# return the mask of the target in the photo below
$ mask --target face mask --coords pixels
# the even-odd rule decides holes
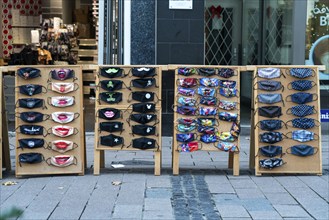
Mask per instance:
[[[270,131],[278,130],[282,128],[282,122],[284,125],[284,122],[280,120],[271,119],[269,120],[264,120],[258,121],[260,122],[255,125],[261,129],[261,130]]]
[[[218,70],[218,75],[221,77],[225,78],[229,78],[236,75],[234,75],[234,70],[229,68],[221,68],[219,69]]]
[[[37,123],[47,120],[49,117],[49,115],[45,115],[44,114],[37,112],[21,112],[19,118],[23,121],[29,123]],[[45,120],[44,117],[44,115],[45,116]]]
[[[132,104],[132,108],[134,112],[144,113],[155,112],[155,104],[153,103],[134,103],[136,104]]]
[[[197,118],[197,122],[200,127],[200,125],[203,126],[216,126],[218,124],[215,118]]]
[[[186,96],[193,96],[195,95],[195,91],[194,89],[186,88],[178,87],[178,94],[180,94]]]
[[[38,69],[32,68],[26,67],[28,68],[22,68],[18,69],[17,73],[19,77],[20,77],[26,80],[29,79],[38,78],[36,77],[41,77],[40,72],[40,70]]]
[[[131,96],[133,100],[141,102],[150,102],[154,101],[155,93],[153,92],[133,92],[129,95]],[[127,101],[130,102],[130,100]]]
[[[123,147],[124,143],[124,139],[122,137],[115,135],[111,134],[107,136],[101,136],[100,139],[100,144],[104,146],[114,147],[115,146],[122,145]]]
[[[197,70],[199,75],[204,76],[210,76],[215,75],[216,72],[214,68],[198,68]]]
[[[287,133],[287,137],[291,132],[291,139],[295,140],[296,141],[302,142],[306,142],[310,141],[315,140],[315,136],[318,136],[313,132],[312,132],[305,130],[297,130],[295,131],[294,131]]]
[[[288,126],[291,121],[292,125],[292,126],[296,128],[307,129],[314,128],[312,127],[316,126],[315,124],[315,120],[311,118],[296,118],[287,122],[287,124]]]
[[[298,80],[294,81],[288,84],[288,89],[292,89],[300,91],[304,91],[309,90],[316,85],[316,83],[312,81],[308,80]]]
[[[215,78],[201,78],[200,80],[200,84],[201,86],[210,87],[217,87],[219,84],[219,80]]]
[[[289,72],[291,76],[302,79],[305,78],[309,77],[314,76],[313,72],[314,72],[312,69],[308,68],[291,68]]]
[[[21,167],[21,163],[33,164],[40,163],[44,160],[44,158],[42,154],[38,153],[21,153],[23,154],[19,154],[18,159],[20,165]]]
[[[180,118],[177,120],[179,124],[186,125],[188,125],[195,126],[197,122],[197,120],[193,118]]]
[[[305,157],[306,156],[311,156],[317,153],[318,149],[311,146],[307,145],[296,145],[287,149],[286,152],[289,154],[293,154],[293,155]],[[316,149],[316,151],[314,150]],[[290,153],[289,151],[290,149]]]
[[[202,107],[200,107],[199,110],[199,114],[202,116],[209,116],[213,115],[213,116],[217,115],[217,108],[207,107],[208,108]]]
[[[196,100],[192,98],[181,96],[180,96],[177,101],[178,103],[184,106],[195,106],[196,104]]]
[[[100,131],[104,131],[112,133],[113,132],[122,132],[124,130],[123,127],[123,123],[121,122],[101,122],[99,125]]]
[[[184,115],[197,115],[197,108],[188,106],[177,106],[177,110],[175,111],[179,114]]]
[[[100,99],[104,102],[108,103],[109,104],[114,104],[118,103],[122,101],[122,93],[120,92],[103,92],[98,95],[100,95]]]
[[[220,120],[231,122],[231,121],[234,122],[232,121],[236,122],[238,117],[238,114],[226,112],[219,112],[219,116],[218,114]]]
[[[230,132],[232,135],[233,136],[236,138],[238,138],[238,137],[240,133],[241,128],[240,130],[240,124],[238,124],[235,122],[233,122],[231,127]]]
[[[53,112],[51,115],[52,120],[55,122],[59,123],[64,124],[72,122],[72,121],[80,116],[80,114],[79,113],[69,112]]]
[[[314,94],[302,92],[297,92],[299,93],[295,93],[286,97],[286,101],[289,102],[293,102],[299,104],[305,104],[310,102],[315,101],[319,98],[318,97],[317,94]],[[313,97],[315,97],[315,98],[313,101]]]
[[[182,124],[178,124],[176,127],[176,129],[180,132],[190,132],[196,129],[196,126],[194,125],[188,125]]]
[[[102,109],[99,109],[98,113],[99,114],[95,116],[97,117],[108,120],[112,120],[117,119],[121,117],[122,119],[121,112],[121,111],[117,109],[113,108],[106,108]]]
[[[233,88],[234,89],[226,88],[220,88],[219,92],[220,92],[221,95],[228,98],[233,97],[237,97],[238,91],[237,89]]]
[[[257,95],[258,101],[258,102],[262,103],[271,104],[281,102],[283,102],[282,97],[282,96],[283,95],[274,93],[272,94],[261,94]]]
[[[258,76],[259,77],[268,79],[279,78],[281,76],[280,69],[278,68],[259,68],[257,72]]]
[[[153,114],[131,114],[129,119],[138,123],[143,124],[148,124],[149,122],[156,121],[157,119],[157,115]],[[128,122],[129,124],[129,121]]]
[[[156,140],[150,138],[140,137],[142,138],[133,139],[132,142],[132,147],[135,148],[143,150],[150,149],[154,149],[156,144]],[[158,147],[159,149],[159,146]]]
[[[187,143],[184,143],[179,145],[179,149],[180,148],[182,152],[191,152],[199,150],[198,143],[199,142],[191,142]]]
[[[185,76],[189,76],[193,75],[197,73],[197,70],[194,68],[179,68],[178,70],[178,74],[181,75]]]
[[[31,96],[36,95],[42,93],[42,88],[44,88],[43,86],[34,84],[29,84],[25,85],[19,86],[19,91],[21,94]],[[45,91],[44,93],[46,93]]]
[[[100,75],[107,78],[111,78],[122,77],[123,75],[123,69],[115,67],[111,67],[109,68],[100,68]]]
[[[123,81],[119,80],[104,80],[100,81],[100,84],[101,88],[107,91],[113,92],[114,91],[122,89]]]
[[[198,87],[198,90],[197,91],[199,95],[204,96],[215,96],[216,92],[215,88],[202,87]]]
[[[216,134],[217,138],[222,141],[229,142],[234,142],[236,140],[234,136],[231,136],[233,135],[229,132],[220,132]]]
[[[31,98],[27,98],[23,99],[18,99],[18,107],[22,108],[26,108],[31,109],[44,107],[44,101],[43,99]],[[17,108],[17,105],[16,106]]]
[[[186,78],[182,79],[178,79],[177,81],[177,85],[185,88],[189,88],[193,87],[197,85],[197,79],[195,78]]]
[[[216,131],[217,130],[213,127],[205,126],[198,126],[197,130],[199,133],[208,134],[214,134]]]
[[[224,142],[220,141],[217,146],[217,148],[223,151],[228,152],[233,152],[238,151],[238,146],[235,144],[227,142]]]
[[[131,87],[143,88],[143,89],[152,87],[153,86],[157,87],[156,84],[156,79],[154,78],[145,78],[143,79],[135,79],[131,80],[131,84],[129,84],[133,86]]]
[[[79,87],[77,83],[67,83],[62,82],[58,83],[49,83],[48,86],[49,88],[49,84],[51,86],[51,90],[58,93],[62,94],[66,94],[74,91],[78,91],[77,90]]]
[[[135,134],[144,136],[155,135],[156,128],[155,126],[141,125],[133,125],[132,128],[132,133]]]
[[[176,134],[176,140],[179,142],[191,142],[195,140],[195,138],[196,134],[194,133],[188,133],[186,134]]]
[[[259,81],[257,82],[258,88],[257,88],[258,90],[271,91],[276,91],[282,89],[282,92],[284,88],[281,83],[282,82],[277,81],[267,80],[261,80],[263,81]],[[253,88],[256,89],[255,87]]]
[[[56,70],[51,70],[50,73],[52,79],[57,80],[61,80],[61,81],[69,79],[74,79],[73,82],[76,78],[75,79],[75,74],[74,70],[68,69],[54,69]]]
[[[71,141],[60,140],[56,140],[49,143],[47,148],[61,153],[65,153],[66,152],[74,149],[78,147],[79,146],[75,143]]]
[[[284,163],[282,159],[280,158],[269,158],[271,159],[267,159],[259,160],[259,163],[261,167],[267,169],[271,169],[282,166]]]
[[[44,128],[43,126],[33,125],[21,125],[20,127],[19,125],[20,131],[21,134],[32,135],[43,135],[44,133]]]
[[[283,155],[282,152],[282,147],[280,146],[268,145],[270,146],[264,146],[259,148],[259,153],[260,151],[261,155],[268,157],[274,157],[280,155],[282,156]]]
[[[47,101],[49,105],[51,105],[55,107],[66,107],[74,105],[75,102],[74,97],[68,96],[55,96],[53,97],[48,97]]]
[[[219,101],[219,105],[218,107],[225,110],[232,110],[236,109],[237,104],[238,103],[229,101],[221,100]]]
[[[75,128],[70,126],[57,125],[59,126],[55,126],[48,130],[48,133],[52,133],[54,135],[60,137],[67,137],[72,135],[76,135],[78,132],[79,131]]]
[[[44,143],[44,139],[33,138],[30,138],[26,139],[20,139],[18,140],[19,144],[19,148],[23,149],[24,148],[30,149],[39,148],[43,147],[45,142]]]
[[[269,118],[280,117],[282,114],[282,108],[278,106],[262,106],[264,107],[260,107],[257,109],[258,111],[259,116],[261,116]]]
[[[282,133],[278,132],[265,132],[261,134],[260,135],[260,141],[264,143],[268,143],[273,144],[279,142],[283,140]]]
[[[288,109],[286,113],[289,115],[291,115],[291,114],[298,117],[303,117],[317,113],[317,111],[313,108],[316,106],[303,105],[305,104],[301,105],[293,106],[293,107]]]
[[[155,68],[149,68],[143,67],[141,68],[132,68],[132,74],[133,76],[142,78],[147,77],[153,77],[157,75],[156,72]]]
[[[228,88],[232,89],[236,87],[236,81],[226,80],[220,80],[220,82],[219,86],[222,88]]]
[[[46,162],[48,165],[52,165],[58,167],[65,167],[69,166],[73,164],[76,165],[77,163],[77,159],[72,155],[56,155],[58,156],[53,156],[47,159]]]
[[[217,138],[217,136],[213,134],[202,134],[200,137],[200,141],[206,143],[213,143],[218,141]]]
[[[216,97],[206,96],[202,96],[200,100],[200,104],[210,106],[215,106],[217,103],[217,99]]]

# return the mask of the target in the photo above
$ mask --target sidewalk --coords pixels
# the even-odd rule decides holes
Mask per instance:
[[[106,152],[106,169],[101,169],[101,176],[93,176],[93,135],[87,135],[86,139],[87,151],[87,168],[85,176],[69,176],[39,177],[16,179],[14,173],[5,174],[1,183],[8,181],[16,181],[18,185],[8,186],[0,185],[0,213],[14,206],[23,209],[25,213],[18,219],[153,219],[225,219],[229,220],[240,219],[329,219],[329,135],[322,135],[323,159],[323,176],[308,175],[276,176],[266,176],[256,177],[249,169],[249,136],[242,134],[241,139],[240,168],[240,176],[233,176],[231,170],[227,169],[227,155],[223,153],[212,152],[180,153],[180,176],[172,176],[171,163],[171,137],[163,137],[162,176],[153,176],[153,154],[149,152]],[[120,162],[126,166],[122,169],[116,169],[111,167],[111,162],[116,163]],[[15,150],[11,147],[12,166],[14,166],[14,156]],[[10,137],[10,143],[15,144],[15,137]],[[113,185],[117,181],[119,185]]]

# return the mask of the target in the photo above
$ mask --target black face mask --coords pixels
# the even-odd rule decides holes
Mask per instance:
[[[132,99],[140,102],[149,102],[154,101],[154,99],[155,93],[153,92],[133,92],[129,95],[131,95]]]
[[[261,116],[269,118],[280,117],[282,114],[282,108],[279,106],[263,106],[258,108],[258,112],[259,116]]]
[[[265,132],[261,134],[260,135],[260,141],[264,143],[268,143],[273,144],[279,142],[283,140],[283,134],[279,132]]]
[[[289,154],[292,154],[298,156],[304,157],[307,156],[311,156],[317,153],[318,149],[319,148],[315,148],[309,145],[297,145],[290,147],[285,151]],[[290,149],[290,153],[289,151]]]
[[[142,78],[147,77],[152,77],[156,76],[156,73],[155,68],[147,68],[143,67],[141,68],[132,68],[132,74],[133,76]]]
[[[19,160],[18,158],[19,162],[19,163],[21,167],[21,163],[25,163],[32,164],[41,163],[44,159],[43,155],[39,153],[21,153],[23,154],[19,154]]]
[[[70,69],[53,69],[55,70],[51,70],[49,74],[50,74],[52,79],[57,80],[63,81],[69,79],[73,79],[73,81],[76,80],[75,75],[75,74],[74,70]],[[48,81],[50,81],[49,79]]]
[[[199,75],[204,76],[210,76],[215,75],[216,72],[214,68],[201,68],[197,69]]]
[[[19,86],[19,91],[21,94],[31,96],[42,93],[42,88],[44,88],[43,86],[35,84],[26,84],[28,85],[23,85]],[[45,91],[44,93],[46,93]]]
[[[22,108],[26,108],[31,109],[44,107],[44,101],[43,99],[31,98],[26,98],[22,99],[18,99],[18,107]]]
[[[113,108],[105,108],[103,109],[99,109],[98,113],[98,117],[96,114],[96,118],[97,117],[108,120],[112,120],[117,119],[123,116],[121,116],[121,111],[117,109]]]
[[[20,133],[28,135],[43,135],[44,131],[44,127],[43,126],[33,125],[21,125],[20,127],[19,125]]]
[[[282,89],[283,92],[284,88],[281,83],[280,81],[268,80],[262,80],[257,82],[258,86],[257,90],[272,91],[276,91]],[[254,85],[254,89],[256,89],[255,87]]]
[[[122,89],[123,81],[119,80],[103,80],[101,81],[100,82],[101,88],[107,91],[111,91],[110,92]]]
[[[27,139],[21,139],[17,140],[19,141],[19,148],[29,148],[27,149],[39,148],[44,147],[44,139],[33,138],[29,138]]]
[[[100,130],[100,131],[113,132],[122,132],[123,130],[123,123],[121,122],[102,122],[99,124]]]
[[[100,68],[100,75],[107,78],[110,78],[123,77],[123,69],[115,67],[111,67],[107,68],[103,67],[105,68]]]
[[[282,159],[283,158],[270,158],[268,159],[264,159],[259,161],[259,165],[263,168],[268,169],[273,169],[273,168],[282,166],[284,163]]]
[[[259,147],[259,151],[263,156],[270,157],[274,157],[278,155],[282,155],[282,148],[281,146],[267,145],[269,146],[264,146],[260,148]]]
[[[143,150],[149,149],[153,149],[157,146],[155,146],[156,142],[156,140],[150,138],[140,137],[142,138],[133,139],[132,142],[132,146],[133,148],[137,148]]]
[[[120,92],[104,92],[100,93],[100,99],[105,102],[110,104],[114,104],[118,103],[122,101],[122,93]]]
[[[262,130],[271,131],[278,130],[282,128],[282,123],[285,124],[282,120],[269,119],[271,120],[263,120],[259,121],[259,125],[257,122],[256,126],[257,126]]]
[[[49,117],[49,115],[45,115],[41,113],[37,112],[21,112],[19,118],[23,121],[29,123],[36,123],[41,122],[48,119]],[[44,116],[46,116],[45,120],[44,117]]]
[[[132,104],[133,111],[135,112],[144,113],[155,112],[155,104],[153,103],[134,103],[136,104]]]
[[[144,78],[142,79],[135,79],[131,80],[131,84],[129,84],[133,87],[142,88],[148,88],[153,86],[157,87],[156,84],[156,79],[154,78]]]
[[[101,145],[106,146],[112,147],[120,145],[124,145],[124,139],[121,137],[116,135],[110,134],[111,135],[103,136],[100,137],[100,141]]]
[[[132,133],[135,134],[144,136],[155,135],[156,128],[155,126],[141,125],[133,125],[132,128]]]
[[[31,68],[27,67],[28,68],[22,68],[18,69],[17,73],[19,77],[20,77],[26,80],[29,79],[38,78],[36,77],[41,77],[40,72],[41,72],[40,70],[35,68]]]
[[[157,115],[153,114],[131,114],[129,120],[127,120],[128,124],[130,120],[134,121],[141,124],[146,124],[150,122],[158,120],[157,119]]]

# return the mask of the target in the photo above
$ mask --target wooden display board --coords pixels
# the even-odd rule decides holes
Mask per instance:
[[[318,66],[258,66],[254,67],[249,67],[249,69],[254,69],[254,85],[261,80],[267,80],[280,81],[284,88],[284,91],[267,91],[255,89],[253,91],[252,103],[254,112],[252,115],[251,135],[250,160],[250,166],[254,165],[256,175],[269,174],[307,173],[312,174],[310,173],[321,175],[322,173],[321,139],[320,112],[320,94],[319,89],[320,85],[318,76],[319,72]],[[291,133],[289,134],[288,138],[284,137],[283,140],[272,145],[281,146],[282,148],[282,153],[286,153],[282,157],[284,163],[282,166],[269,169],[260,167],[259,162],[260,160],[270,158],[264,156],[259,153],[259,148],[263,146],[271,145],[260,141],[260,134],[268,131],[261,130],[257,124],[259,121],[269,119],[279,119],[286,123],[288,121],[298,117],[291,114],[286,114],[286,111],[292,107],[300,104],[292,102],[287,102],[286,97],[298,92],[315,93],[318,99],[304,104],[314,106],[316,113],[305,117],[315,119],[318,126],[305,130],[313,132],[318,135],[318,139],[307,142],[301,142],[291,139]],[[319,148],[318,151],[313,155],[304,157],[287,154],[286,151],[290,146],[304,144]],[[279,117],[271,118],[263,117],[258,114],[258,108],[264,106],[272,106],[280,106],[282,109],[282,115]],[[284,103],[280,102],[279,103],[267,104],[258,102],[257,95],[266,93],[281,93]],[[288,89],[288,84],[297,80],[312,80],[316,85],[309,90],[303,91]],[[282,75],[278,78],[270,79],[260,78],[257,74],[259,68],[279,68]],[[288,74],[291,68],[311,68],[314,72],[314,76],[303,79],[294,77]],[[304,130],[304,129],[292,127],[291,121],[287,127],[284,126],[280,129],[275,131],[283,133],[284,135],[290,132],[298,130]]]
[[[104,77],[99,74],[96,77],[96,85],[98,85],[96,91],[96,105],[95,110],[96,114],[95,123],[95,137],[94,160],[94,175],[99,175],[100,171],[100,167],[104,167],[105,162],[104,159],[104,150],[115,151],[140,151],[140,149],[132,148],[132,139],[144,137],[142,136],[132,134],[132,125],[137,125],[138,123],[131,120],[129,125],[127,121],[131,114],[140,114],[136,112],[133,112],[131,104],[140,103],[139,101],[131,100],[130,93],[135,91],[152,92],[156,93],[155,101],[151,103],[156,103],[155,111],[149,114],[157,114],[158,123],[156,123],[156,135],[148,136],[144,136],[147,138],[151,138],[155,140],[159,147],[154,149],[142,150],[147,151],[154,152],[154,158],[155,166],[154,175],[160,175],[161,173],[161,122],[161,116],[162,112],[161,107],[161,84],[162,66],[100,66],[99,73],[101,68],[109,68],[114,67],[123,69],[123,73],[128,75],[124,77],[108,78]],[[100,137],[109,135],[111,133],[99,130],[99,123],[108,121],[98,117],[98,111],[105,108],[114,108],[120,110],[122,113],[122,118],[115,119],[114,121],[123,123],[123,129],[122,133],[118,132],[112,134],[123,137],[124,141],[124,146],[116,146],[114,147],[104,146],[100,144]],[[128,88],[132,79],[139,79],[141,78],[132,76],[131,69],[134,68],[153,68],[154,67],[157,75],[153,77],[156,81],[157,87],[153,86],[145,89],[133,87],[132,86],[130,91]],[[116,104],[108,104],[100,99],[100,92],[108,92],[100,87],[100,82],[103,80],[118,80],[123,81],[124,84],[122,89],[114,91],[122,93],[122,101]],[[153,121],[146,125],[154,125]],[[160,99],[156,102],[157,97]],[[128,97],[130,101],[128,103]]]
[[[216,96],[218,101],[216,105],[217,109],[217,113],[216,116],[198,116],[200,115],[190,116],[184,115],[177,113],[174,109],[174,116],[173,143],[172,149],[173,167],[173,174],[178,176],[179,172],[179,155],[181,150],[179,146],[182,143],[177,141],[176,135],[183,132],[176,131],[177,121],[180,118],[209,118],[211,117],[216,118],[219,124],[215,127],[218,132],[229,132],[231,128],[233,122],[219,120],[218,112],[226,112],[238,114],[238,118],[237,121],[240,122],[240,71],[245,68],[237,66],[196,66],[192,65],[180,66],[173,66],[175,65],[169,67],[169,69],[175,69],[175,94],[177,94],[178,85],[177,82],[179,79],[190,78],[196,78],[199,80],[202,78],[215,78],[219,80],[227,80],[236,81],[236,87],[234,87],[238,89],[238,96],[232,97],[224,97],[219,94],[219,86],[212,88],[216,88]],[[200,145],[201,142],[202,146],[201,151],[211,151],[224,153],[229,155],[228,167],[233,169],[233,175],[239,175],[239,159],[240,139],[239,137],[232,143],[237,145],[238,149],[234,152],[225,152],[221,150],[214,146],[214,143],[217,147],[218,142],[212,143],[207,144],[200,141],[200,138],[197,140]],[[215,68],[216,70],[216,74],[212,76],[203,76],[196,74],[189,76],[178,75],[178,68]],[[225,110],[218,108],[218,104],[220,100],[232,101],[237,103],[236,109],[232,110]],[[220,77],[217,73],[219,68],[229,68],[234,70],[234,76],[227,78]],[[201,96],[197,94],[197,89],[199,85],[199,82],[196,87],[192,87],[196,90],[195,96],[186,96],[196,99],[200,98]],[[179,106],[178,99],[180,95],[175,95],[174,101],[174,105]],[[196,128],[192,133],[197,133],[199,137],[200,133],[198,133]],[[199,108],[200,106],[207,107],[207,106],[199,104]]]
[[[77,133],[67,137],[60,137],[56,136],[50,132],[46,137],[39,135],[27,135],[19,132],[19,126],[29,124],[16,117],[16,147],[16,176],[33,175],[71,174],[84,175],[85,159],[85,140],[84,123],[82,79],[81,68],[80,66],[69,66],[28,66],[30,67],[38,69],[41,71],[41,77],[26,80],[18,76],[16,71],[16,103],[20,98],[39,98],[44,100],[45,106],[47,108],[39,108],[29,109],[16,107],[16,116],[19,116],[19,113],[23,112],[34,111],[49,115],[50,118],[44,121],[37,123],[31,123],[34,125],[42,125],[47,131],[54,126],[61,125],[74,127],[78,131]],[[72,150],[62,153],[50,149],[42,148],[27,149],[27,148],[20,149],[18,140],[24,138],[43,138],[45,141],[45,147],[52,141],[59,140],[72,141],[78,146]],[[41,153],[45,160],[53,156],[60,155],[71,155],[75,157],[76,163],[65,167],[60,167],[49,165],[44,160],[40,163],[32,164],[22,163],[20,167],[19,160],[19,155],[22,153],[31,153],[29,152]],[[61,124],[51,120],[51,112],[71,112],[78,113],[79,117],[75,118],[72,122],[65,124]],[[55,107],[47,103],[48,99],[57,96],[74,96],[74,103],[72,106],[62,107]],[[37,94],[32,96],[28,96],[20,93],[18,87],[27,84],[36,84],[44,86],[43,91],[47,88],[46,93]],[[52,79],[49,72],[56,69],[70,69],[74,70],[76,79],[67,79],[63,81]],[[76,90],[65,94],[58,93],[51,90],[49,83],[61,83],[59,82],[70,83],[74,82]],[[17,66],[15,70],[19,69],[26,66]]]

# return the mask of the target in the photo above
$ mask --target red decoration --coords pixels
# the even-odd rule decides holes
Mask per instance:
[[[216,16],[219,18],[221,18],[221,14],[223,9],[220,5],[216,6],[218,7],[212,6],[209,8],[211,13],[211,18],[214,18]]]

